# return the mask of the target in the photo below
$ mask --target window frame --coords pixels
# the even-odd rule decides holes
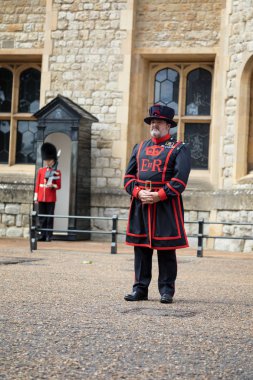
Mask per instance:
[[[175,115],[174,119],[177,123],[177,140],[184,140],[185,124],[198,123],[202,124],[209,123],[209,141],[208,164],[208,169],[192,169],[196,172],[207,172],[210,170],[211,156],[211,148],[210,150],[212,127],[212,116],[213,98],[214,76],[214,62],[210,61],[211,62],[192,63],[194,62],[164,62],[160,63],[150,62],[150,75],[148,103],[148,108],[153,104],[155,97],[155,77],[158,71],[165,69],[169,69],[176,70],[179,74],[179,87],[178,110],[178,115]],[[210,115],[186,115],[185,111],[186,101],[186,95],[187,77],[190,72],[194,70],[201,68],[209,71],[212,77],[211,91],[210,108]],[[149,135],[149,131],[147,131],[147,139]]]
[[[19,93],[20,85],[20,76],[22,72],[28,69],[33,69],[37,70],[41,72],[41,64],[35,63],[0,63],[0,68],[4,68],[11,71],[13,75],[12,91],[11,108],[11,112],[0,112],[0,120],[10,120],[10,130],[9,151],[8,164],[0,163],[2,165],[6,165],[10,166],[17,165],[25,165],[23,164],[16,164],[16,155],[17,135],[17,131],[18,121],[36,121],[36,118],[30,113],[22,113],[18,112]],[[33,164],[24,164],[30,166]]]

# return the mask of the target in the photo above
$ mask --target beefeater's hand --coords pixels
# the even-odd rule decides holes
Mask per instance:
[[[158,193],[159,192],[153,192],[145,190],[140,190],[138,194],[138,198],[140,199],[143,204],[151,204],[159,202],[160,200]]]

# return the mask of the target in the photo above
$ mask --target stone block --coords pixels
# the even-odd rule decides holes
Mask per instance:
[[[196,238],[188,238],[189,247],[192,248],[196,248],[197,250],[197,243],[198,243]]]
[[[100,157],[96,159],[96,167],[101,168],[105,168],[109,167],[109,158],[104,158]]]
[[[109,168],[104,168],[103,171],[103,176],[106,177],[110,177],[110,178],[114,177],[115,173],[115,169]]]
[[[210,238],[208,239],[207,240],[207,244],[206,248],[209,249],[213,250],[214,248],[214,239]]]
[[[104,177],[100,178],[97,178],[96,181],[97,187],[105,187],[106,185],[106,178],[102,178]]]
[[[104,211],[104,216],[108,217],[112,217],[114,215],[118,215],[119,211],[117,208],[106,208]]]
[[[1,214],[5,212],[5,204],[4,203],[0,203],[0,212]]]
[[[242,239],[215,239],[214,248],[216,250],[220,250],[232,252],[243,252],[244,242]]]
[[[6,232],[6,236],[9,237],[22,237],[23,235],[23,228],[11,227],[9,228],[7,228]]]
[[[189,214],[189,221],[197,221],[198,219],[198,213],[195,211],[190,211]]]
[[[244,210],[243,210],[239,212],[239,221],[242,222],[247,222],[248,220],[248,211]],[[252,222],[253,224],[253,221]]]
[[[98,168],[94,168],[92,169],[91,170],[91,177],[98,177],[102,176],[102,169]]]
[[[111,227],[111,225],[110,227],[108,220],[94,220],[94,225],[95,229],[97,229],[107,231],[112,228]]]
[[[3,214],[2,217],[2,223],[7,226],[14,226],[15,224],[15,216],[6,214]]]
[[[10,24],[9,26],[8,24],[7,31],[8,32],[19,32],[23,30],[23,25],[21,24]]]
[[[252,237],[253,235],[253,228],[250,226],[243,225],[239,226],[235,226],[234,228],[235,230],[235,234],[234,235],[239,237],[243,236]]]
[[[18,204],[7,204],[5,207],[5,213],[8,214],[16,215],[19,214],[20,210],[20,205]]]
[[[111,157],[112,156],[112,152],[111,149],[101,149],[101,156],[106,157]]]
[[[185,211],[184,214],[184,221],[186,222],[190,221],[189,220],[190,215],[188,211]]]
[[[32,204],[21,204],[20,208],[20,212],[21,214],[25,214],[29,215],[31,213],[32,209]]]
[[[201,211],[203,212],[198,212],[198,220],[200,220],[204,219],[204,221],[209,221],[209,213],[208,211],[206,212]]]
[[[100,149],[110,149],[112,146],[112,142],[110,141],[99,140],[97,143],[97,148]]]
[[[121,183],[121,179],[119,178],[108,178],[108,186],[112,187],[116,187],[116,188],[120,187]]]
[[[120,169],[121,161],[121,159],[119,158],[111,158],[110,161],[110,167],[114,169]]]
[[[16,216],[16,227],[21,227],[22,225],[22,215],[20,214]]]
[[[244,245],[243,252],[249,252],[253,253],[253,240],[246,240]]]
[[[5,237],[6,235],[6,228],[0,228],[0,237]]]
[[[29,215],[23,215],[22,218],[22,226],[24,227],[28,227],[29,225]]]
[[[222,234],[222,231],[220,236],[222,236],[224,232],[225,237],[226,236],[228,235],[233,236],[235,233],[235,226],[231,225],[218,225],[219,228],[220,226],[223,232]]]
[[[29,238],[30,236],[30,232],[29,228],[25,227],[24,229],[23,227],[23,237],[25,238]]]

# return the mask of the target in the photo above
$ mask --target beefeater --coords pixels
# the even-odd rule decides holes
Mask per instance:
[[[134,246],[135,258],[135,281],[133,287],[133,291],[125,296],[125,301],[136,301],[148,299],[148,288],[151,280],[153,250],[157,249],[159,270],[158,287],[161,296],[160,303],[171,303],[175,292],[175,284],[177,273],[176,249],[189,247],[184,227],[184,213],[181,193],[185,190],[190,172],[191,159],[189,146],[181,141],[177,141],[170,134],[170,128],[176,126],[173,109],[156,103],[149,110],[149,116],[143,120],[150,126],[151,139],[142,142],[134,146],[124,179],[125,190],[131,195],[131,201],[126,236],[126,244]]]

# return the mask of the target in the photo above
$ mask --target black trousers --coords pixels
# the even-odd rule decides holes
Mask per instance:
[[[158,286],[159,292],[161,295],[165,293],[169,294],[173,296],[175,292],[175,283],[177,275],[177,267],[176,250],[157,250],[158,260],[158,270],[159,268]],[[135,282],[133,286],[133,291],[137,291],[145,295],[148,295],[148,288],[151,281],[152,275],[152,263],[153,249],[142,247],[134,246],[135,258],[134,262],[135,276]]]
[[[39,202],[38,204],[39,214],[55,215],[54,214],[55,206],[55,202]],[[48,217],[40,217],[39,220],[41,229],[42,228],[54,229],[53,228],[53,226],[54,218]],[[52,237],[52,231],[42,231],[42,234],[41,232],[42,237]]]

